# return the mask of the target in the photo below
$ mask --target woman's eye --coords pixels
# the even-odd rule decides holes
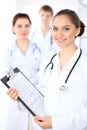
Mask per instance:
[[[18,28],[21,28],[22,26],[23,25],[18,25]]]
[[[26,23],[25,27],[29,28],[29,25],[27,24]]]
[[[57,31],[59,29],[55,27],[52,28],[53,31]]]
[[[66,27],[65,26],[64,31],[67,31],[71,29],[67,27]]]
[[[28,28],[31,26],[28,24],[26,24],[25,27]],[[19,28],[24,27],[21,25],[16,26]]]

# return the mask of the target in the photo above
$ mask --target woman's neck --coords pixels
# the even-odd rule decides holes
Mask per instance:
[[[17,39],[16,42],[16,43],[20,50],[24,53],[26,53],[29,43],[29,40],[28,39],[24,40]]]
[[[65,66],[66,66],[68,62],[71,58],[77,49],[77,47],[75,45],[71,47],[67,47],[63,49],[60,49],[59,56],[60,62],[60,66],[62,70]]]

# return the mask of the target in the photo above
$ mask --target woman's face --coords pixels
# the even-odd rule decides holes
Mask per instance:
[[[13,31],[17,37],[19,39],[23,40],[27,39],[30,31],[30,24],[28,19],[26,18],[21,18],[17,19],[17,20],[14,26],[13,27]]]
[[[75,37],[79,34],[80,30],[80,29],[75,27],[75,26],[71,21],[68,16],[64,15],[62,15],[55,17],[55,18],[53,22],[52,29],[52,36],[54,40],[60,48],[63,48],[68,46],[72,44],[74,44]]]
[[[39,13],[40,19],[42,24],[47,25],[48,24],[49,25],[52,18],[52,16],[51,12],[46,12],[48,11],[41,10]]]

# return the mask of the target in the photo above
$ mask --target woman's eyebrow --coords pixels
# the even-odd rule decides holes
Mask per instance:
[[[58,26],[52,25],[52,27],[56,27]]]
[[[65,26],[61,26],[64,27],[71,27],[71,25],[63,25]],[[52,27],[59,28],[55,25],[52,25]]]

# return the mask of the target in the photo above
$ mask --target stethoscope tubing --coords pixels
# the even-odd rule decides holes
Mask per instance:
[[[66,85],[70,76],[72,72],[80,58],[82,54],[82,49],[80,47],[80,52],[78,57],[75,62],[67,76],[64,83],[65,85],[61,85],[60,88],[61,91],[64,91],[65,87],[68,91],[67,85]],[[50,71],[51,73],[54,67],[54,65],[52,61],[53,61],[53,59],[57,54],[58,53],[54,54],[50,61],[47,65],[44,70],[44,76],[45,74],[45,73],[48,67],[51,65]],[[49,75],[50,75],[50,74],[49,73]]]
[[[80,49],[80,53],[77,59],[71,69],[65,81],[66,84],[73,70],[81,56],[82,52],[82,49]]]

